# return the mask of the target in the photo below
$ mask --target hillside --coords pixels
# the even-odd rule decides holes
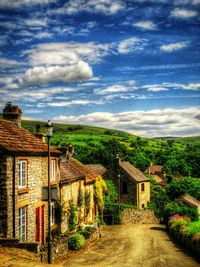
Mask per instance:
[[[167,146],[167,140],[161,139],[153,139],[141,137],[141,138],[131,134],[121,131],[97,127],[81,125],[63,124],[59,124],[55,123],[54,125],[52,141],[51,141],[53,145],[57,145],[59,142],[61,146],[66,146],[70,143],[76,146],[84,146],[88,145],[93,146],[99,145],[100,147],[102,141],[108,141],[114,139],[125,145],[129,149],[130,149],[138,145],[144,146],[144,149],[159,150],[160,148],[165,149]],[[35,133],[36,125],[39,124],[44,128],[45,123],[36,121],[23,121],[21,126],[33,133]],[[175,141],[173,145],[175,149],[181,150],[185,149],[185,144],[180,142]]]

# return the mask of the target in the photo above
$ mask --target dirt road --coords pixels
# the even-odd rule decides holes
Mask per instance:
[[[74,257],[63,265],[73,267],[80,266],[107,267],[111,266],[118,267],[128,267],[126,266],[135,267],[196,267],[200,266],[195,260],[180,250],[170,239],[165,230],[164,226],[158,225],[124,225],[120,226],[109,226],[103,227],[102,238],[94,245]]]

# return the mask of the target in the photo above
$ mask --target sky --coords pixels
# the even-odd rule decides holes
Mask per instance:
[[[200,0],[49,0],[0,0],[0,110],[8,101],[20,106],[23,112],[23,118],[45,121],[49,119],[54,122],[90,125],[121,130],[140,136],[149,137],[172,136],[200,136],[200,18],[199,14],[200,6]]]

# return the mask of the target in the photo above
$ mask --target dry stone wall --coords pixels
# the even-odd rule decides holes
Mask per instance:
[[[148,210],[141,210],[125,209],[121,214],[121,218],[124,224],[157,224],[160,222],[158,218],[155,217],[154,211]]]

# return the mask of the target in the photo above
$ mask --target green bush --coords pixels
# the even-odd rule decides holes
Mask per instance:
[[[85,237],[82,235],[78,233],[74,235],[73,234],[70,238],[69,236],[68,243],[69,249],[73,250],[77,250],[81,248],[85,245]]]
[[[85,237],[85,239],[89,239],[92,233],[94,233],[95,229],[94,227],[90,226],[86,226],[85,228],[80,230],[79,233]]]

